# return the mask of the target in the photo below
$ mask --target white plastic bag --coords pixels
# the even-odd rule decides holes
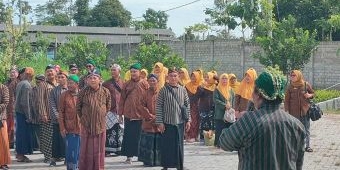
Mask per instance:
[[[235,110],[232,108],[228,109],[229,110],[226,109],[224,116],[224,120],[230,123],[234,123],[236,121]]]

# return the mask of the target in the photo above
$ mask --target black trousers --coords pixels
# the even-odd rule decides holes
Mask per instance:
[[[223,129],[228,128],[232,125],[232,123],[226,122],[223,120],[221,120],[215,119],[215,128],[216,126],[215,133],[215,137],[214,146],[219,147],[220,147],[220,145],[219,138],[221,134]]]

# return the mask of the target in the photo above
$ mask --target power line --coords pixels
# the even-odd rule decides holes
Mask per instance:
[[[203,1],[201,0],[197,0],[181,5],[174,7],[160,12],[166,12],[181,8],[192,4],[196,3],[200,1]],[[131,19],[136,19],[143,18],[143,16],[139,17],[137,17]]]

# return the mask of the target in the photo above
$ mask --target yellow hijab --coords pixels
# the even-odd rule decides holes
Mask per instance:
[[[194,75],[196,79],[196,81],[192,82],[194,81],[191,81],[184,86],[187,88],[188,92],[189,91],[193,94],[195,94],[197,91],[198,86],[200,86],[200,76],[198,72],[196,71],[195,71],[190,75]]]
[[[195,71],[199,73],[199,78],[200,84],[201,86],[204,82],[204,73],[202,69],[198,69]]]
[[[127,81],[131,79],[131,74],[129,69],[126,73],[125,71],[124,80]]]
[[[216,80],[214,79],[214,75],[216,75],[212,72],[207,72],[208,80],[205,82],[204,83],[202,87],[205,89],[209,90],[210,91],[214,91],[216,87]]]
[[[180,69],[184,74],[184,78],[183,76],[180,80],[180,84],[184,86],[185,85],[190,82],[190,77],[186,68],[180,68]]]
[[[167,76],[167,70],[169,70],[165,67],[164,66],[162,63],[158,62],[154,65],[152,73],[156,74],[158,77],[158,81],[157,88],[160,89],[164,86],[165,82],[166,74]],[[160,72],[159,73],[155,73],[155,69],[157,65],[160,69]]]
[[[295,87],[300,87],[304,86],[305,82],[301,71],[297,70],[293,70],[292,72],[291,70],[291,74],[295,74],[296,75],[296,79],[297,81],[295,82],[291,81],[292,86]]]
[[[146,69],[142,69],[141,72],[142,74],[143,72],[146,76],[145,77],[146,80],[148,76],[148,71]]]
[[[228,74],[224,73],[219,77],[219,85],[218,83],[217,88],[219,91],[223,96],[226,100],[230,100],[230,93],[229,93],[231,88],[229,84],[229,78]],[[228,83],[227,84],[223,84],[222,82],[222,78],[225,77],[228,79]]]
[[[235,92],[237,88],[238,88],[240,84],[241,83],[237,81],[237,77],[236,76],[236,75],[232,73],[228,75],[229,83],[231,88],[232,88]],[[233,78],[235,78],[236,80],[235,82],[231,82],[232,77]]]
[[[236,91],[236,94],[242,96],[240,97],[244,98],[248,100],[250,100],[252,99],[252,95],[255,85],[255,81],[257,77],[257,75],[256,71],[252,68],[249,68],[245,74],[245,77],[248,75],[250,76],[250,82],[248,83],[246,82],[246,78],[244,78],[243,79],[240,84],[240,85]]]

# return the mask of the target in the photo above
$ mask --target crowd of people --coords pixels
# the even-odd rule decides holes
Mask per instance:
[[[184,169],[184,142],[188,143],[199,142],[221,149],[239,152],[240,161],[239,165],[241,169],[250,169],[256,167],[263,169],[282,167],[289,169],[302,166],[303,156],[304,151],[313,152],[310,146],[309,131],[310,121],[308,115],[309,99],[314,97],[312,86],[304,80],[301,71],[297,70],[290,71],[290,82],[288,87],[283,79],[269,72],[264,72],[258,76],[253,68],[248,69],[240,82],[234,74],[223,73],[219,74],[215,71],[194,70],[190,74],[186,68],[167,68],[160,62],[155,63],[151,74],[138,63],[132,65],[123,78],[121,74],[121,67],[117,64],[112,64],[110,68],[112,77],[108,80],[104,81],[93,60],[86,62],[87,74],[80,76],[78,66],[72,63],[66,72],[53,65],[46,66],[45,73],[36,75],[33,68],[27,67],[20,69],[13,67],[9,73],[9,79],[4,85],[0,83],[0,165],[0,169],[9,169],[10,160],[10,148],[15,147],[16,161],[27,163],[32,161],[27,157],[35,151],[40,151],[44,156],[44,162],[52,166],[56,166],[58,162],[63,162],[69,170],[97,170],[104,169],[104,158],[113,154],[126,156],[125,163],[131,164],[134,156],[146,166],[160,166],[164,170],[171,168]],[[225,115],[226,111],[235,113],[235,121],[226,120]],[[270,154],[263,165],[260,159],[264,159],[263,154]],[[297,156],[290,159],[286,157],[292,153]],[[283,133],[273,132],[283,128]],[[284,102],[284,110],[279,107]]]

